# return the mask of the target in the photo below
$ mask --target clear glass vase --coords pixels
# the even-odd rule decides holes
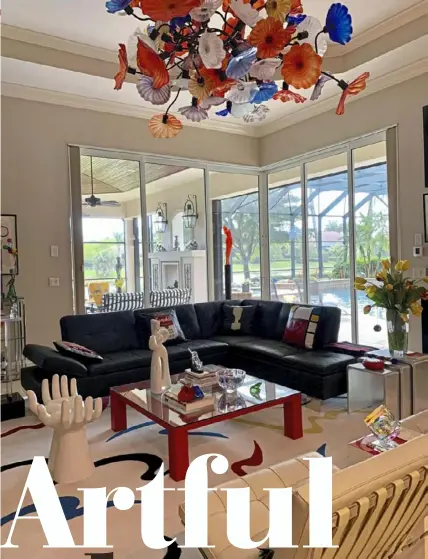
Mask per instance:
[[[388,340],[389,351],[392,357],[401,358],[406,354],[408,347],[408,323],[404,321],[399,312],[392,309],[387,309],[386,316],[387,320]]]

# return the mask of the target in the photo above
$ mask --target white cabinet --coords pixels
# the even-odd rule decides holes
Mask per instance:
[[[151,277],[151,290],[158,291],[173,287],[186,288],[190,288],[192,293],[191,300],[192,303],[208,301],[207,270],[206,250],[196,250],[194,251],[178,251],[149,253]]]

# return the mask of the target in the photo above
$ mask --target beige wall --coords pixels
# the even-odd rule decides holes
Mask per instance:
[[[18,237],[20,256],[20,273],[16,282],[18,294],[26,298],[28,313],[28,338],[33,343],[48,343],[59,338],[59,317],[72,312],[71,258],[69,224],[69,185],[67,144],[73,144],[176,156],[247,165],[257,165],[258,145],[256,139],[189,127],[185,128],[177,139],[166,141],[154,140],[150,135],[145,121],[103,113],[2,97],[2,212],[18,214]],[[60,288],[48,287],[48,277],[60,277]],[[59,258],[50,258],[50,245],[59,245]]]
[[[398,194],[399,246],[402,258],[409,259],[413,267],[428,267],[428,247],[425,246],[423,258],[413,258],[414,233],[423,233],[423,209],[422,205],[424,186],[422,107],[428,104],[428,72],[417,78],[347,104],[345,115],[339,118],[331,111],[265,137],[260,142],[260,159],[263,166],[317,150],[385,128],[391,125],[398,124]],[[420,320],[413,320],[410,332],[410,346],[416,350],[421,349],[421,331]]]

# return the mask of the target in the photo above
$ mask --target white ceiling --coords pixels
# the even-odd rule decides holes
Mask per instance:
[[[45,0],[36,2],[32,0],[4,0],[2,7],[2,23],[13,26],[109,50],[115,50],[118,42],[125,42],[128,37],[140,23],[132,17],[108,14],[105,8],[105,0]],[[390,0],[384,1],[362,0],[344,0],[353,17],[354,37],[366,31],[413,6],[423,3],[426,0]],[[323,22],[332,0],[303,0],[305,13],[318,17]]]

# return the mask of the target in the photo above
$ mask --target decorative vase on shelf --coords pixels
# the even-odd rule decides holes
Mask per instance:
[[[404,321],[399,312],[393,309],[387,309],[386,316],[387,321],[388,341],[389,350],[392,357],[401,358],[406,354],[408,346],[408,323]]]

